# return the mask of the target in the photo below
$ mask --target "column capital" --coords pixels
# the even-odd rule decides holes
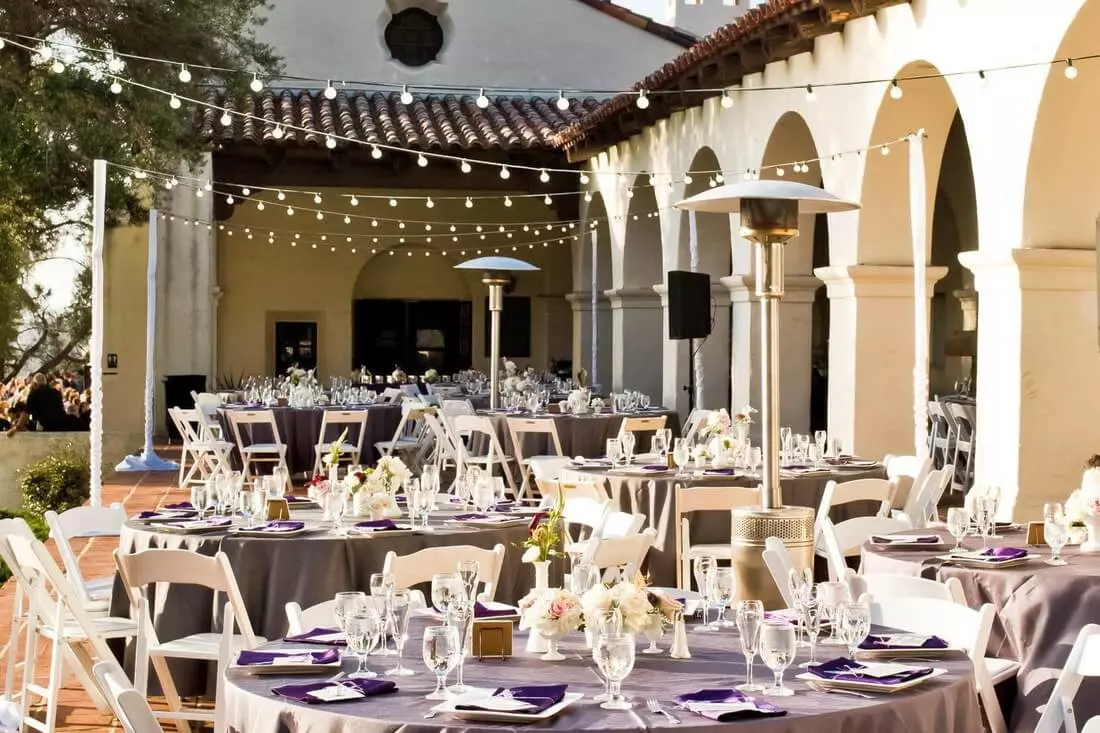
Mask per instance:
[[[984,288],[1009,285],[1024,290],[1067,291],[1088,291],[1097,289],[1097,256],[1095,250],[1027,248],[997,251],[967,251],[959,253],[958,260],[975,274],[975,287],[979,292]]]
[[[647,309],[660,307],[663,298],[656,292],[654,286],[649,287],[631,287],[606,290],[602,292],[610,302],[612,309],[631,308]]]
[[[829,298],[903,298],[912,297],[913,291],[914,267],[905,265],[848,265],[842,266],[815,268],[814,273],[827,286]],[[928,298],[932,296],[935,284],[947,274],[948,268],[928,266],[926,270],[926,279]]]
[[[781,302],[813,302],[814,294],[821,285],[821,281],[817,277],[806,275],[787,275],[784,280],[785,293]],[[750,274],[739,274],[721,278],[720,283],[729,291],[731,302],[747,302],[756,300],[755,291],[755,277]]]

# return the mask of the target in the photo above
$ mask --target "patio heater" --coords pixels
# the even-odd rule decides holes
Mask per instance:
[[[779,305],[784,292],[784,245],[798,233],[799,214],[835,213],[859,209],[859,204],[842,200],[817,187],[791,181],[757,180],[736,183],[710,189],[676,204],[679,209],[708,213],[740,214],[742,236],[753,242],[755,293],[760,300],[760,362],[762,442],[763,466],[759,508],[740,508],[732,510],[731,529],[734,569],[740,598],[761,599],[767,608],[779,607],[783,602],[761,556],[767,537],[783,539],[796,567],[813,567],[814,511],[811,507],[783,507],[780,478],[779,341]]]
[[[504,287],[511,282],[509,272],[524,272],[539,271],[538,267],[521,260],[507,257],[490,256],[472,259],[456,265],[454,269],[483,270],[482,283],[489,287],[490,333],[490,409],[497,410],[499,403],[500,339],[501,314],[503,310]]]

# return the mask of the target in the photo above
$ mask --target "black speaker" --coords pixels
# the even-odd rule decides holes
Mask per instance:
[[[706,338],[711,333],[711,283],[709,274],[684,271],[668,271],[667,276],[669,319],[669,338],[673,340],[699,339]]]

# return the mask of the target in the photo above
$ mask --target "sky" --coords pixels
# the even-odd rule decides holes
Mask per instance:
[[[618,4],[628,7],[637,12],[646,15],[659,21],[666,21],[668,0],[618,0]]]

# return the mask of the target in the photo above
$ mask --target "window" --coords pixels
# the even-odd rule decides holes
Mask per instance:
[[[437,16],[420,8],[412,7],[394,14],[385,29],[384,38],[386,45],[394,59],[410,67],[421,67],[435,61],[444,45],[444,32]]]

